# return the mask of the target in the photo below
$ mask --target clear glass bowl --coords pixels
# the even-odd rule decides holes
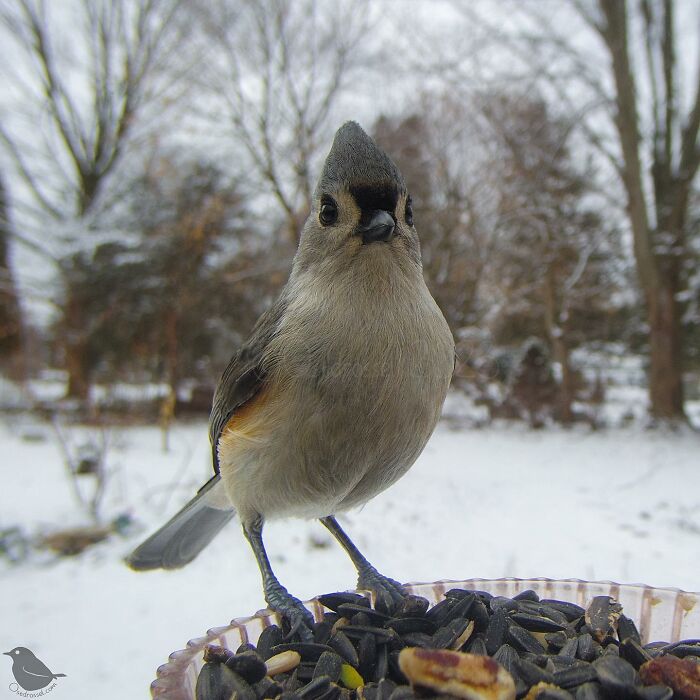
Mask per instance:
[[[524,590],[532,589],[541,597],[573,602],[585,607],[594,596],[609,595],[621,603],[625,614],[635,621],[644,642],[653,641],[675,642],[681,639],[700,638],[700,593],[691,593],[669,588],[655,588],[643,585],[621,584],[610,582],[587,582],[579,580],[523,579],[479,579],[408,584],[407,588],[411,593],[425,597],[432,603],[442,599],[444,592],[453,588],[486,591],[494,595],[511,597]],[[278,622],[277,614],[263,609],[253,616],[234,619],[230,625],[211,629],[206,636],[188,641],[186,649],[172,652],[167,663],[157,669],[157,678],[151,685],[151,696],[160,700],[195,700],[196,679],[203,663],[203,649],[208,644],[215,644],[234,650],[244,642],[255,643],[264,628]],[[304,603],[318,620],[325,609],[315,599]]]

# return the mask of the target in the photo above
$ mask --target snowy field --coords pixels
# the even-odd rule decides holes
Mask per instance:
[[[634,426],[596,432],[584,428],[531,431],[519,425],[466,428],[456,419],[442,422],[416,466],[403,480],[360,510],[340,518],[358,545],[382,572],[404,581],[511,576],[598,579],[700,590],[700,434],[689,431],[679,433],[649,432]],[[126,537],[116,536],[70,560],[39,553],[15,567],[0,562],[1,652],[19,645],[29,647],[56,672],[67,674],[55,687],[55,698],[119,700],[149,697],[149,684],[169,653],[213,627],[263,607],[259,576],[252,556],[235,520],[191,566],[178,572],[133,573],[121,561],[138,541],[180,507],[210,473],[206,427],[203,422],[175,425],[168,454],[163,452],[157,428],[113,428],[109,434],[107,494],[103,509],[104,520],[129,511],[142,528]],[[39,424],[6,420],[0,423],[4,479],[0,493],[0,530],[16,524],[32,535],[84,523],[66,478],[57,441]],[[301,598],[353,586],[355,578],[349,561],[318,522],[289,521],[268,524],[265,532],[269,551],[280,580]],[[0,656],[0,698],[9,697],[10,661]]]

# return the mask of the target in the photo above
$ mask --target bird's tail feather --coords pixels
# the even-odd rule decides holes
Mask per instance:
[[[56,679],[57,678],[62,677],[66,677],[66,674],[60,673],[56,673],[58,674],[52,674],[52,678]]]
[[[169,569],[180,568],[194,559],[213,539],[223,527],[236,513],[230,506],[226,510],[221,507],[225,501],[220,476],[217,474],[198,491],[197,495],[163,526],[140,545],[126,558],[126,563],[134,570]]]

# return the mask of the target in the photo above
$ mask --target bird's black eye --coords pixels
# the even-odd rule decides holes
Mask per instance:
[[[410,196],[409,196],[406,202],[405,209],[405,220],[408,226],[413,226],[413,213],[412,200]]]
[[[323,226],[329,226],[336,222],[338,217],[338,211],[336,202],[331,197],[324,195],[321,201],[321,206],[319,214],[319,220]]]

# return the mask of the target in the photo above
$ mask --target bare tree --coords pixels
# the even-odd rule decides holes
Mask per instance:
[[[17,291],[17,286],[9,258],[9,241],[11,234],[11,227],[8,210],[7,193],[1,173],[0,175],[0,368],[12,375],[22,377],[22,314]]]
[[[604,223],[595,205],[591,186],[592,174],[572,162],[570,147],[572,125],[569,119],[552,117],[545,102],[533,95],[486,95],[479,103],[491,128],[491,139],[497,144],[499,153],[492,166],[501,192],[500,245],[498,249],[497,274],[492,286],[501,292],[500,310],[494,319],[504,335],[516,340],[518,333],[535,333],[546,340],[551,358],[558,363],[560,374],[556,410],[556,417],[566,423],[574,420],[573,403],[576,397],[575,369],[570,354],[576,346],[594,337],[595,328],[587,329],[591,319],[608,313],[611,295],[616,291],[614,278],[615,264],[619,256],[609,226]]]
[[[473,105],[446,94],[427,93],[415,99],[412,113],[407,116],[381,117],[374,126],[375,138],[394,158],[405,177],[413,200],[417,226],[420,232],[423,264],[427,282],[454,332],[481,323],[489,310],[480,287],[487,281],[498,243],[495,233],[498,227],[498,185],[491,177],[491,145],[481,138]]]
[[[119,201],[117,181],[127,153],[144,134],[144,123],[152,129],[154,114],[160,116],[171,99],[177,82],[169,70],[166,77],[164,67],[177,45],[174,29],[179,0],[79,0],[58,6],[41,0],[19,0],[1,10],[0,19],[6,45],[16,51],[16,60],[5,65],[5,74],[18,98],[0,127],[0,141],[23,185],[17,188],[24,201],[19,213],[25,223],[34,221],[34,231],[25,225],[20,241],[51,254],[57,265],[65,293],[63,312],[69,332],[65,336],[65,359],[69,374],[68,395],[86,399],[89,386],[85,370],[86,323],[83,306],[71,293],[71,278],[79,251],[93,246],[104,223],[104,212]]]
[[[472,26],[480,28],[480,37],[489,35],[501,61],[487,62],[482,51],[480,67],[488,63],[491,73],[477,70],[484,79],[506,78],[522,85],[539,85],[557,105],[578,114],[577,131],[616,176],[623,192],[624,214],[632,236],[637,278],[645,300],[649,343],[649,388],[651,416],[660,419],[684,419],[682,312],[688,275],[683,273],[683,261],[689,256],[689,237],[699,235],[690,227],[689,196],[700,165],[700,68],[679,60],[679,55],[698,55],[697,46],[700,39],[700,10],[697,3],[680,0],[638,0],[572,0],[564,4],[521,2],[507,4],[508,23],[497,23],[463,2],[454,5]],[[614,215],[615,197],[610,187],[610,212]],[[460,66],[456,75],[465,75]]]
[[[631,56],[630,25],[627,3],[623,0],[599,0],[600,17],[589,19],[602,38],[609,53],[615,88],[615,120],[622,157],[620,172],[627,196],[627,205],[634,241],[634,250],[639,279],[646,297],[649,325],[650,359],[650,395],[653,414],[658,418],[678,418],[684,415],[681,307],[679,296],[684,284],[681,274],[683,260],[688,254],[688,206],[692,184],[700,164],[700,62],[695,77],[694,96],[689,100],[683,100],[677,56],[677,24],[674,0],[658,3],[642,0],[638,6],[643,19],[641,29],[645,50],[643,67],[647,72],[651,104],[644,106],[637,82]],[[640,126],[641,112],[646,108],[651,117],[652,127],[645,143]],[[652,187],[644,187],[645,176],[650,178]],[[686,112],[682,106],[690,103]],[[649,162],[646,174],[644,162]],[[700,31],[700,14],[697,18]]]
[[[312,169],[328,141],[330,117],[364,57],[359,48],[367,34],[368,18],[368,1],[326,3],[315,0],[302,0],[292,3],[273,0],[203,0],[197,4],[196,16],[201,25],[208,50],[202,50],[206,67],[201,74],[201,82],[215,102],[204,111],[207,119],[232,136],[250,164],[250,172],[282,209],[287,240],[296,243],[301,224],[310,206],[313,186]]]

